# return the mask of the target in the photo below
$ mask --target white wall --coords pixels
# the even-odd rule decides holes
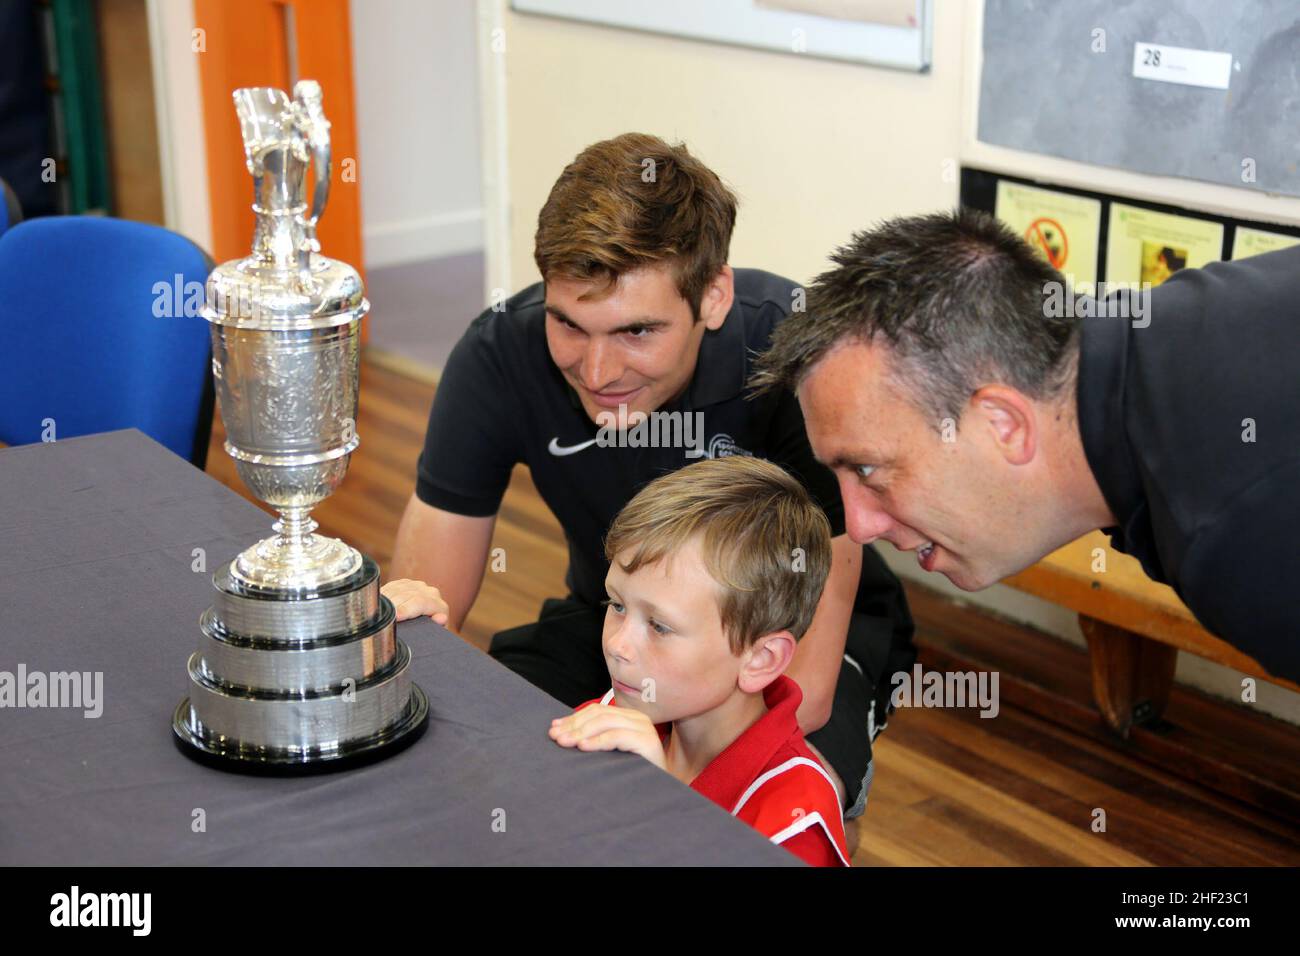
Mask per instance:
[[[191,35],[194,25],[193,4],[151,0],[145,0],[149,26],[149,42],[159,142],[160,175],[162,180],[165,226],[186,236],[210,254],[212,250],[211,219],[198,59],[191,49]]]
[[[509,12],[505,15],[509,161],[512,214],[511,273],[516,287],[534,279],[531,242],[538,210],[559,170],[588,143],[629,130],[652,132],[670,140],[681,139],[735,189],[742,202],[731,254],[734,264],[769,268],[803,280],[818,271],[832,246],[880,216],[956,203],[958,183],[942,181],[941,157],[956,158],[960,142],[962,17],[941,17],[935,37],[933,72],[922,75],[594,26]]]
[[[973,139],[983,8],[976,0],[937,0],[932,70],[919,74],[713,44],[513,13],[503,0],[481,0],[488,25],[501,27],[504,50],[493,51],[483,34],[480,47],[504,73],[505,132],[500,145],[507,171],[494,214],[507,217],[506,241],[488,246],[489,279],[516,289],[536,279],[531,243],[538,212],[560,169],[587,144],[631,129],[682,140],[736,190],[742,202],[730,258],[733,264],[763,267],[805,282],[828,265],[826,255],[852,233],[882,218],[954,206],[958,199],[957,167],[961,161],[1113,192],[1300,224],[1300,202],[1218,186],[1140,175],[984,146]],[[916,577],[955,596],[1082,645],[1075,614],[1001,585],[973,595],[959,591],[886,544],[880,550],[900,575]],[[1181,654],[1178,679],[1229,697],[1240,691],[1237,674],[1189,655]],[[1259,708],[1300,722],[1300,696],[1267,684],[1260,688]],[[485,156],[485,170],[503,157]]]
[[[373,268],[481,249],[483,244],[483,215],[480,182],[479,118],[476,10],[473,0],[352,0],[350,7],[362,195],[362,217],[366,267]]]

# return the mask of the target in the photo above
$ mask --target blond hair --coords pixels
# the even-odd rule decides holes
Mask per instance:
[[[639,492],[615,518],[605,540],[606,558],[612,562],[627,549],[631,559],[618,564],[627,574],[673,556],[698,534],[705,565],[718,587],[720,619],[733,653],[738,654],[761,636],[786,629],[798,640],[811,625],[831,564],[830,529],[826,516],[796,479],[771,462],[742,455],[698,462],[656,479]]]
[[[534,256],[542,278],[561,277],[598,283],[593,296],[605,295],[623,274],[652,264],[670,266],[679,293],[688,303],[697,322],[704,291],[726,264],[736,216],[737,199],[713,171],[691,155],[683,143],[670,145],[658,137],[639,133],[627,133],[586,147],[561,173],[539,214]]]

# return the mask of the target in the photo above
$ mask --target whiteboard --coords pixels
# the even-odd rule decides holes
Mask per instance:
[[[856,5],[859,9],[875,7],[892,9],[901,6],[897,0],[749,0],[539,0],[512,0],[512,7],[518,11],[715,42],[922,72],[929,70],[934,0],[906,0],[915,26],[892,25],[818,15],[807,11],[817,9],[832,11]]]

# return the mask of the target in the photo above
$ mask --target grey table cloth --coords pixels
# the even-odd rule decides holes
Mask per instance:
[[[135,430],[0,450],[0,676],[12,689],[21,674],[76,672],[103,675],[99,716],[87,716],[87,707],[0,706],[0,864],[210,864],[797,865],[798,860],[687,787],[633,754],[565,751],[547,738],[549,720],[567,709],[427,618],[399,624],[400,637],[413,649],[413,677],[431,697],[429,730],[412,747],[380,763],[338,773],[291,778],[238,775],[211,769],[186,758],[172,743],[171,715],[186,691],[186,660],[197,645],[199,615],[211,602],[211,571],[270,530],[270,516]]]

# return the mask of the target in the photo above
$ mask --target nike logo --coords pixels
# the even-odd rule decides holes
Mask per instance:
[[[566,447],[559,445],[558,438],[552,438],[548,447],[548,451],[554,456],[565,456],[574,454],[583,450],[597,443],[598,439],[594,438],[585,442],[575,445]]]

